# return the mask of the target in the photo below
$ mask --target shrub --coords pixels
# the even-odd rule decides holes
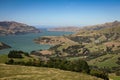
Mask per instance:
[[[90,72],[90,74],[97,77],[102,78],[105,80],[109,80],[108,75],[107,73],[101,70],[96,69],[92,69]]]
[[[14,60],[12,58],[5,63],[7,64],[13,64],[14,62]]]
[[[89,67],[86,61],[82,60],[75,60],[71,62],[70,61],[69,67],[72,69],[69,69],[73,71],[80,72],[89,73]]]
[[[89,67],[86,61],[82,60],[79,60],[69,61],[65,59],[57,58],[50,58],[50,60],[46,63],[47,67],[55,68],[59,68],[59,69],[72,71],[79,72],[89,73],[90,69],[89,71]]]
[[[120,76],[120,71],[117,71],[115,72],[116,76]]]

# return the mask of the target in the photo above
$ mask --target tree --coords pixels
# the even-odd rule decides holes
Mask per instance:
[[[86,61],[82,60],[78,59],[80,60],[75,60],[70,63],[73,65],[71,65],[73,69],[71,69],[77,72],[80,72],[89,73],[89,67]]]

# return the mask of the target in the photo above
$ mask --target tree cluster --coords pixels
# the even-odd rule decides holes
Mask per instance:
[[[64,47],[62,51],[68,53],[69,53],[69,55],[75,56],[80,54],[84,55],[89,53],[89,50],[86,48],[84,48],[84,45],[72,45],[74,46],[69,46],[69,47],[65,49],[64,50]]]
[[[48,57],[50,58],[46,60],[38,59],[40,60],[36,59],[38,60],[34,59],[28,59],[30,60],[26,62],[24,61],[15,61],[14,58],[21,58],[23,57],[22,54],[26,55],[25,54],[27,55],[25,56],[29,56],[29,54],[24,53],[26,52],[20,51],[10,51],[8,55],[9,58],[12,58],[7,62],[5,63],[8,64],[18,65],[33,66],[42,67],[57,68],[63,70],[78,72],[86,73],[97,77],[102,78],[105,80],[109,80],[108,78],[108,74],[104,71],[96,69],[97,70],[92,69],[92,71],[86,61],[80,59],[74,60],[70,60],[72,61],[65,59],[67,58],[57,57]],[[116,74],[119,75],[119,73]]]
[[[26,52],[13,50],[8,53],[8,58],[23,58],[23,55],[28,56],[30,55]]]
[[[65,59],[61,58],[51,58],[47,61],[37,60],[30,60],[27,62],[22,62],[24,61],[18,62],[16,62],[12,59],[11,59],[6,63],[9,64],[14,64],[21,65],[32,66],[47,67],[52,68],[56,68],[64,70],[72,71],[79,72],[89,73],[90,70],[88,65],[86,61],[82,60],[77,60],[69,61]]]

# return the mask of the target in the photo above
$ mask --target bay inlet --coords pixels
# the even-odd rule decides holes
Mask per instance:
[[[0,50],[0,54],[7,54],[9,51],[14,50],[21,50],[26,52],[30,52],[29,53],[34,50],[47,49],[48,49],[52,46],[50,45],[36,44],[33,40],[36,38],[44,36],[59,36],[72,34],[74,32],[58,32],[52,31],[54,32],[50,31],[43,30],[41,33],[32,33],[21,35],[12,35],[4,36],[0,36],[0,42],[3,42],[7,44],[12,47],[12,48]]]

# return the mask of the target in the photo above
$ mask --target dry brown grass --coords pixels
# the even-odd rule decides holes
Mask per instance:
[[[79,73],[67,71],[65,71],[57,69],[50,68],[36,67],[21,66],[17,65],[10,65],[0,64],[0,80],[103,80],[86,74]]]

